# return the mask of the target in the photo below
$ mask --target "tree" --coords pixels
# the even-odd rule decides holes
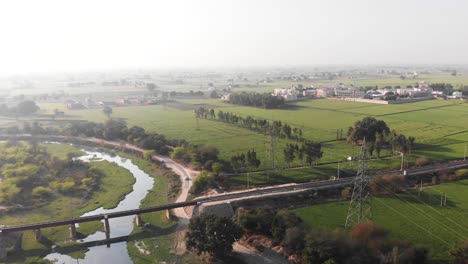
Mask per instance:
[[[15,109],[16,114],[21,115],[28,115],[36,112],[40,109],[39,108],[34,101],[26,100],[27,101],[23,101],[18,104]]]
[[[109,119],[112,113],[113,113],[113,109],[111,107],[107,106],[105,106],[102,111],[103,111],[104,115],[105,114]]]
[[[146,86],[147,90],[152,94],[154,94],[154,91],[159,87],[156,84],[152,83],[147,83]]]
[[[219,98],[219,96],[217,92],[215,91],[217,90],[213,90],[210,94],[210,98]]]
[[[198,255],[205,253],[219,257],[224,256],[231,251],[234,242],[242,237],[243,233],[242,229],[230,219],[209,214],[203,214],[202,216],[191,219],[188,227],[189,230],[186,236],[186,243],[187,249],[196,251]]]
[[[305,155],[306,161],[309,165],[310,166],[311,166],[318,161],[317,160],[321,158],[323,156],[323,152],[321,150],[321,144],[319,143],[314,142],[310,141],[308,141],[303,144],[302,148]]]
[[[283,151],[284,153],[284,159],[286,163],[287,163],[289,167],[291,163],[295,158],[295,150],[293,145],[291,144],[286,144],[286,145]]]
[[[450,256],[453,258],[454,262],[455,263],[464,264],[468,264],[468,240],[465,240],[464,242],[451,248],[449,251]]]
[[[361,120],[355,122],[354,127],[350,127],[348,130],[348,141],[353,143],[357,143],[365,138],[367,142],[376,142],[376,135],[380,134],[387,135],[390,131],[386,123],[382,120],[378,120],[372,117],[366,117]]]

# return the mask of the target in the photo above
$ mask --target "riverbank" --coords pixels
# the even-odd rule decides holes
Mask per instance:
[[[55,219],[60,219],[76,217],[100,207],[111,208],[116,207],[122,198],[132,190],[132,185],[135,181],[131,173],[127,170],[109,162],[101,161],[93,161],[90,165],[92,169],[100,170],[103,174],[99,188],[93,192],[91,196],[87,198],[70,195],[57,194],[50,203],[27,210],[21,210],[0,215],[0,223],[7,225],[15,225],[28,223],[48,221],[51,220],[51,215]],[[70,244],[69,237],[69,231],[67,227],[58,227],[41,230],[45,239],[40,243],[36,241],[33,232],[24,232],[22,247],[23,251],[19,254],[7,257],[9,262],[16,263],[22,263],[28,259],[43,256],[48,253],[54,244],[58,247]],[[79,154],[84,153],[77,148],[69,145],[55,144],[45,144],[49,154],[54,157],[67,157],[69,153]],[[102,229],[102,224],[98,222],[82,224],[78,229],[78,237],[84,237],[97,231]],[[83,254],[81,250],[72,255],[79,256]]]

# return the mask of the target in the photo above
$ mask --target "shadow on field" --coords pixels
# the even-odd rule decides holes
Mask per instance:
[[[280,109],[283,110],[289,110],[296,111],[305,109],[308,107],[301,106],[294,103],[290,103],[283,105],[284,106]]]

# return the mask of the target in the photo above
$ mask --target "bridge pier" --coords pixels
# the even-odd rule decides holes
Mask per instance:
[[[137,214],[135,220],[137,226],[141,226],[143,223],[141,217],[141,215],[139,214]]]
[[[73,223],[74,224],[70,224],[70,239],[74,241],[77,239],[77,232],[75,224]]]
[[[104,229],[106,237],[106,240],[109,240],[110,238],[110,229],[109,220],[107,215],[105,215],[104,218]]]
[[[42,234],[40,229],[36,229],[34,230],[35,236],[36,241],[41,242],[42,240]]]

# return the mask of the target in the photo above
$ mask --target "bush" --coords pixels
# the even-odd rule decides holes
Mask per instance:
[[[171,158],[176,160],[180,160],[186,163],[188,163],[192,161],[191,155],[186,147],[176,147],[171,154]]]
[[[150,161],[152,160],[152,156],[155,154],[155,150],[147,150],[149,151],[145,151],[143,155],[145,160],[149,160]]]
[[[75,182],[71,180],[66,180],[68,181],[61,182],[55,181],[50,183],[50,187],[56,190],[61,193],[66,194],[70,192],[75,186]]]
[[[37,198],[47,198],[52,196],[53,194],[52,190],[50,188],[42,186],[38,186],[32,190],[32,195]]]
[[[455,176],[459,179],[464,179],[468,178],[468,169],[459,169],[455,171]]]
[[[218,162],[214,162],[212,165],[212,171],[217,174],[221,173],[224,169],[224,165],[222,163]]]
[[[342,199],[346,200],[350,198],[351,198],[352,191],[350,186],[346,187],[341,191],[341,195]]]
[[[387,232],[381,227],[377,225],[372,222],[363,222],[355,225],[352,230],[351,235],[352,239],[356,242],[363,246],[369,245],[370,242],[376,240],[387,237]]]
[[[421,157],[417,159],[416,158],[415,164],[417,167],[421,167],[426,166],[431,164],[431,162],[428,157],[424,156]]]
[[[201,193],[207,190],[207,189],[216,187],[216,183],[215,180],[214,175],[209,174],[207,171],[202,171],[199,175],[194,181],[190,191],[191,193],[196,195]]]

